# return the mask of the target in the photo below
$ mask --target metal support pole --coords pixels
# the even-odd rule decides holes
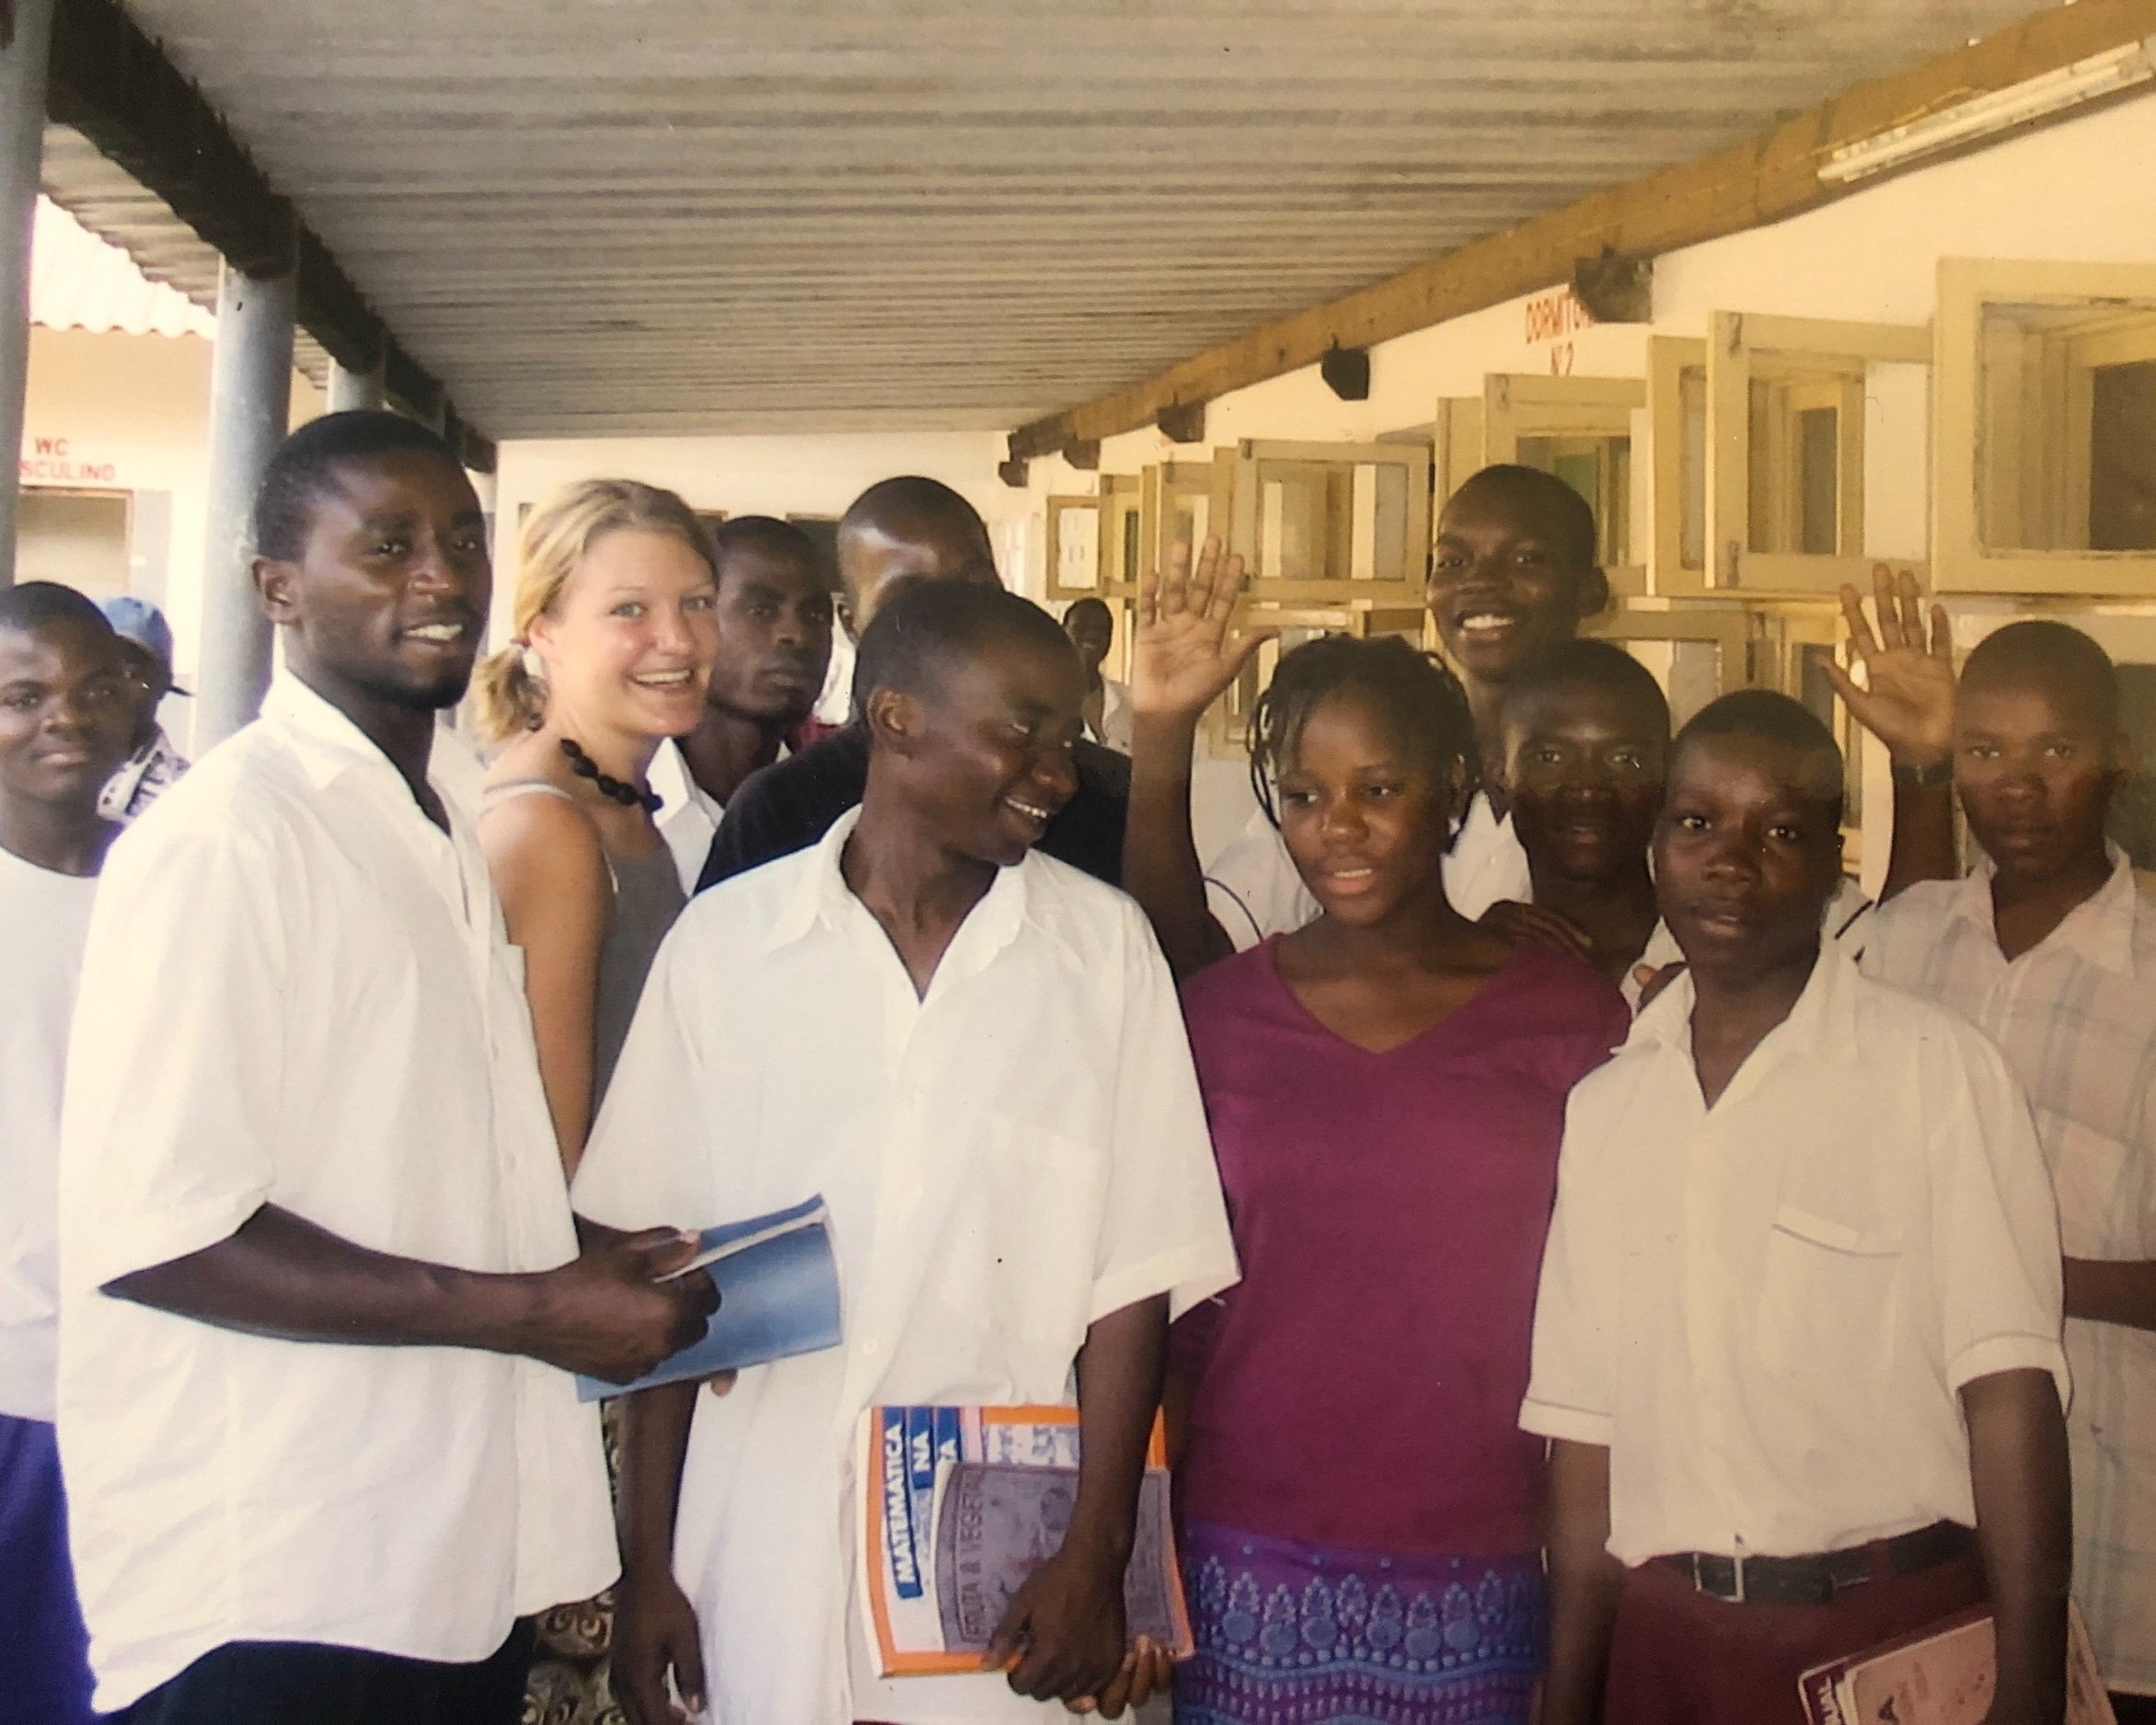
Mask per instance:
[[[378,360],[372,367],[363,371],[352,371],[335,362],[331,362],[329,381],[327,409],[330,413],[357,409],[380,409],[384,404],[383,367]]]
[[[269,458],[289,428],[295,288],[290,272],[271,280],[250,277],[226,264],[222,272],[213,365],[202,635],[196,683],[193,746],[200,753],[251,721],[269,685],[273,649],[271,626],[259,604],[251,575],[250,522],[254,496]]]
[[[24,431],[29,356],[31,241],[40,187],[47,76],[55,0],[12,0],[12,6],[0,5],[0,456],[19,454]],[[16,558],[19,467],[10,464],[0,476],[0,588],[12,583]]]

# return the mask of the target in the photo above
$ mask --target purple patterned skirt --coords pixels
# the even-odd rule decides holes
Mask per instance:
[[[1548,1617],[1540,1554],[1493,1558],[1338,1550],[1193,1522],[1183,1528],[1182,1557],[1195,1639],[1196,1653],[1178,1668],[1175,1691],[1176,1725],[1523,1725],[1545,1656]]]

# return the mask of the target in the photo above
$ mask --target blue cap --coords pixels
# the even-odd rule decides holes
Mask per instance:
[[[161,610],[152,603],[133,595],[124,594],[99,600],[99,607],[117,635],[145,649],[164,665],[169,677],[173,658],[173,639],[169,624]],[[185,696],[189,692],[174,684],[171,693]]]
[[[167,621],[157,606],[137,596],[122,594],[100,600],[99,607],[117,634],[144,647],[169,667],[173,657],[173,637]]]

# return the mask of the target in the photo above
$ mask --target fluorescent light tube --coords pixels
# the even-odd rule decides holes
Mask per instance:
[[[2142,83],[2156,74],[2156,36],[2097,53],[2002,89],[1980,96],[1837,149],[1818,167],[1817,177],[1824,183],[1844,184],[1978,140]]]

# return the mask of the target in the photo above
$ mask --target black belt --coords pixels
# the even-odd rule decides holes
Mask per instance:
[[[1879,1554],[1895,1573],[1909,1575],[1960,1557],[1974,1542],[1972,1529],[1945,1520],[1891,1538],[1832,1552],[1795,1557],[1735,1557],[1700,1552],[1663,1555],[1651,1560],[1683,1574],[1699,1592],[1725,1602],[1810,1604],[1826,1604],[1839,1590],[1870,1580]]]

